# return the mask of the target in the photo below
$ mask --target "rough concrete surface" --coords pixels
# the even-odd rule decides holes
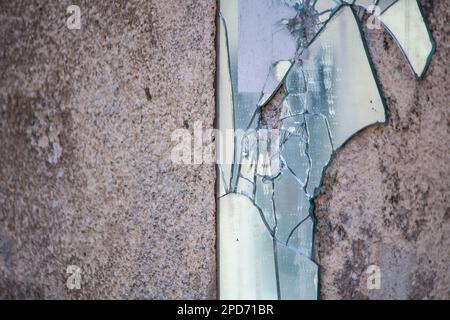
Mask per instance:
[[[215,5],[212,1],[175,0],[155,1],[76,1],[81,10],[81,30],[69,30],[66,26],[66,9],[73,1],[0,1],[0,137],[2,144],[0,151],[0,298],[215,298],[215,171],[212,165],[183,166],[172,164],[169,151],[178,141],[171,141],[172,130],[191,126],[194,120],[203,121],[204,126],[212,127],[214,121]],[[67,265],[78,265],[82,271],[81,290],[67,290]]]
[[[79,1],[82,23],[81,30],[70,30],[65,26],[68,1],[42,1],[0,1],[0,221],[0,298],[56,298],[201,299],[215,297],[215,173],[212,165],[178,165],[171,162],[170,151],[178,142],[171,139],[172,131],[179,128],[191,129],[195,120],[202,121],[205,127],[211,127],[214,120],[215,2],[206,0]],[[450,286],[449,251],[450,143],[448,101],[447,94],[450,90],[448,76],[450,17],[445,1],[422,1],[439,49],[424,80],[416,81],[397,48],[385,32],[366,29],[369,47],[389,106],[390,119],[387,125],[370,128],[357,136],[339,153],[328,170],[322,191],[316,202],[317,228],[316,244],[317,260],[321,266],[321,298],[387,298],[448,299]],[[381,272],[381,290],[367,290],[365,272],[369,265],[378,265]],[[66,288],[68,265],[80,266],[82,279],[80,291]]]

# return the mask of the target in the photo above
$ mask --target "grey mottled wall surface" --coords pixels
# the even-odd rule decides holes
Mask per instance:
[[[372,58],[388,105],[389,119],[388,124],[370,128],[353,138],[340,152],[327,172],[321,194],[316,201],[317,232],[316,237],[317,260],[321,266],[321,291],[323,299],[450,299],[450,125],[448,92],[450,92],[449,70],[450,52],[449,25],[450,13],[447,1],[422,1],[425,13],[437,44],[437,51],[423,80],[417,81],[398,48],[387,33],[382,30],[364,30]],[[368,268],[372,265],[379,267],[381,278],[381,290],[367,290]]]
[[[215,21],[215,5],[210,1],[147,0],[143,1],[80,1],[81,30],[69,30],[66,26],[66,9],[73,1],[0,1],[0,137],[2,144],[0,150],[0,298],[206,298],[215,296],[215,172],[213,166],[177,166],[170,159],[172,130],[191,126],[196,119],[211,127],[214,121]],[[68,265],[78,265],[82,271],[81,290],[69,291],[66,286]]]
[[[177,166],[170,161],[170,151],[177,142],[170,139],[172,131],[179,128],[191,129],[195,120],[202,121],[205,127],[211,127],[214,121],[215,21],[215,1],[199,0],[139,1],[80,1],[82,25],[80,30],[68,30],[65,24],[68,1],[0,1],[0,142],[0,298],[215,298],[215,171],[212,165]],[[317,260],[321,266],[322,298],[449,298],[450,279],[449,260],[450,137],[447,93],[450,89],[448,78],[450,19],[445,1],[422,1],[439,49],[424,80],[417,82],[390,37],[379,30],[366,30],[369,46],[389,107],[390,119],[387,125],[370,128],[353,139],[334,160],[326,175],[324,187],[316,202],[317,228]],[[381,270],[381,290],[366,290],[366,268],[376,264]],[[66,286],[68,265],[78,265],[82,272],[81,290],[69,290]]]

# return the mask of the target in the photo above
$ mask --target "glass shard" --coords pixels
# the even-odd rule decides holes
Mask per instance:
[[[377,4],[378,9],[379,13],[381,13],[385,11],[387,9],[392,5],[398,1],[399,0],[379,0]]]
[[[218,171],[221,178],[218,181],[218,197],[228,193],[230,187],[229,183],[231,179],[231,172],[234,154],[234,134],[228,140],[226,133],[233,131],[234,127],[233,123],[234,119],[233,94],[230,69],[227,28],[224,17],[220,16],[218,20],[217,41],[220,49],[217,53],[217,58],[218,74],[220,77],[217,82],[216,97],[216,103],[217,107],[220,111],[217,115],[218,132],[224,133],[218,136],[218,144],[220,147],[216,148],[216,154],[218,161],[219,169]]]
[[[219,268],[220,294],[220,299],[277,299],[277,285],[273,244],[273,239],[264,222],[258,209],[248,197],[233,192],[220,198],[218,203],[219,217],[219,232],[220,236],[219,243],[221,264]]]
[[[276,239],[282,243],[287,243],[287,242],[292,231],[298,224],[308,216],[309,212],[310,200],[303,190],[301,183],[287,168],[284,168],[278,178],[274,182],[274,202],[275,214],[277,221],[276,229],[274,234]]]
[[[219,0],[217,113],[221,139],[218,140],[218,210],[219,297],[223,299],[318,299],[318,266],[313,260],[314,224],[313,201],[319,192],[326,169],[332,157],[354,134],[371,125],[386,122],[385,107],[363,39],[353,5],[375,12],[374,5],[379,5],[380,19],[399,44],[417,75],[422,75],[433,51],[433,44],[417,2],[412,0]],[[261,110],[282,87],[285,89],[279,112],[279,132],[261,120]],[[231,139],[225,138],[227,129],[235,130]]]
[[[419,78],[423,75],[428,65],[434,50],[434,44],[422,14],[419,3],[415,0],[399,0],[390,7],[379,17],[385,27],[391,34],[402,50],[412,68]]]
[[[285,245],[278,245],[277,248],[279,279],[280,293],[280,297],[285,300],[313,300],[317,299],[318,285],[318,266],[307,256],[301,254],[297,249],[289,247]]]
[[[303,136],[289,135],[286,139],[282,146],[281,157],[283,162],[287,169],[291,171],[291,172],[301,185],[301,186],[305,186],[307,182],[307,178],[309,173],[310,164],[310,160],[307,148],[308,142],[304,140]]]

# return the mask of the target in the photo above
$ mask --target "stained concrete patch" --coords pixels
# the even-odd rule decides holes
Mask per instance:
[[[215,3],[210,1],[145,1],[120,2],[80,1],[81,30],[69,30],[66,25],[68,1],[3,1],[0,5],[0,30],[0,89],[0,223],[3,229],[0,242],[0,298],[215,298],[215,171],[213,165],[181,166],[171,163],[170,152],[175,143],[171,138],[172,131],[198,119],[206,127],[212,127],[214,119],[215,25]],[[68,264],[81,267],[81,290],[69,290],[66,286]]]

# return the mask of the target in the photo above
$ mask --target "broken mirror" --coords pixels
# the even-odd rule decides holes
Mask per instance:
[[[218,0],[217,59],[217,123],[220,134],[217,143],[218,269],[219,299],[317,299],[319,295],[319,267],[313,259],[314,228],[315,224],[313,200],[318,195],[325,171],[333,156],[353,135],[369,126],[386,122],[385,106],[364,41],[359,19],[355,11],[359,7],[373,15],[399,46],[415,74],[420,77],[425,73],[435,48],[418,2],[414,0],[361,0],[351,1],[329,0]],[[262,109],[281,89],[285,92],[279,107],[279,128],[264,125],[261,118]]]

